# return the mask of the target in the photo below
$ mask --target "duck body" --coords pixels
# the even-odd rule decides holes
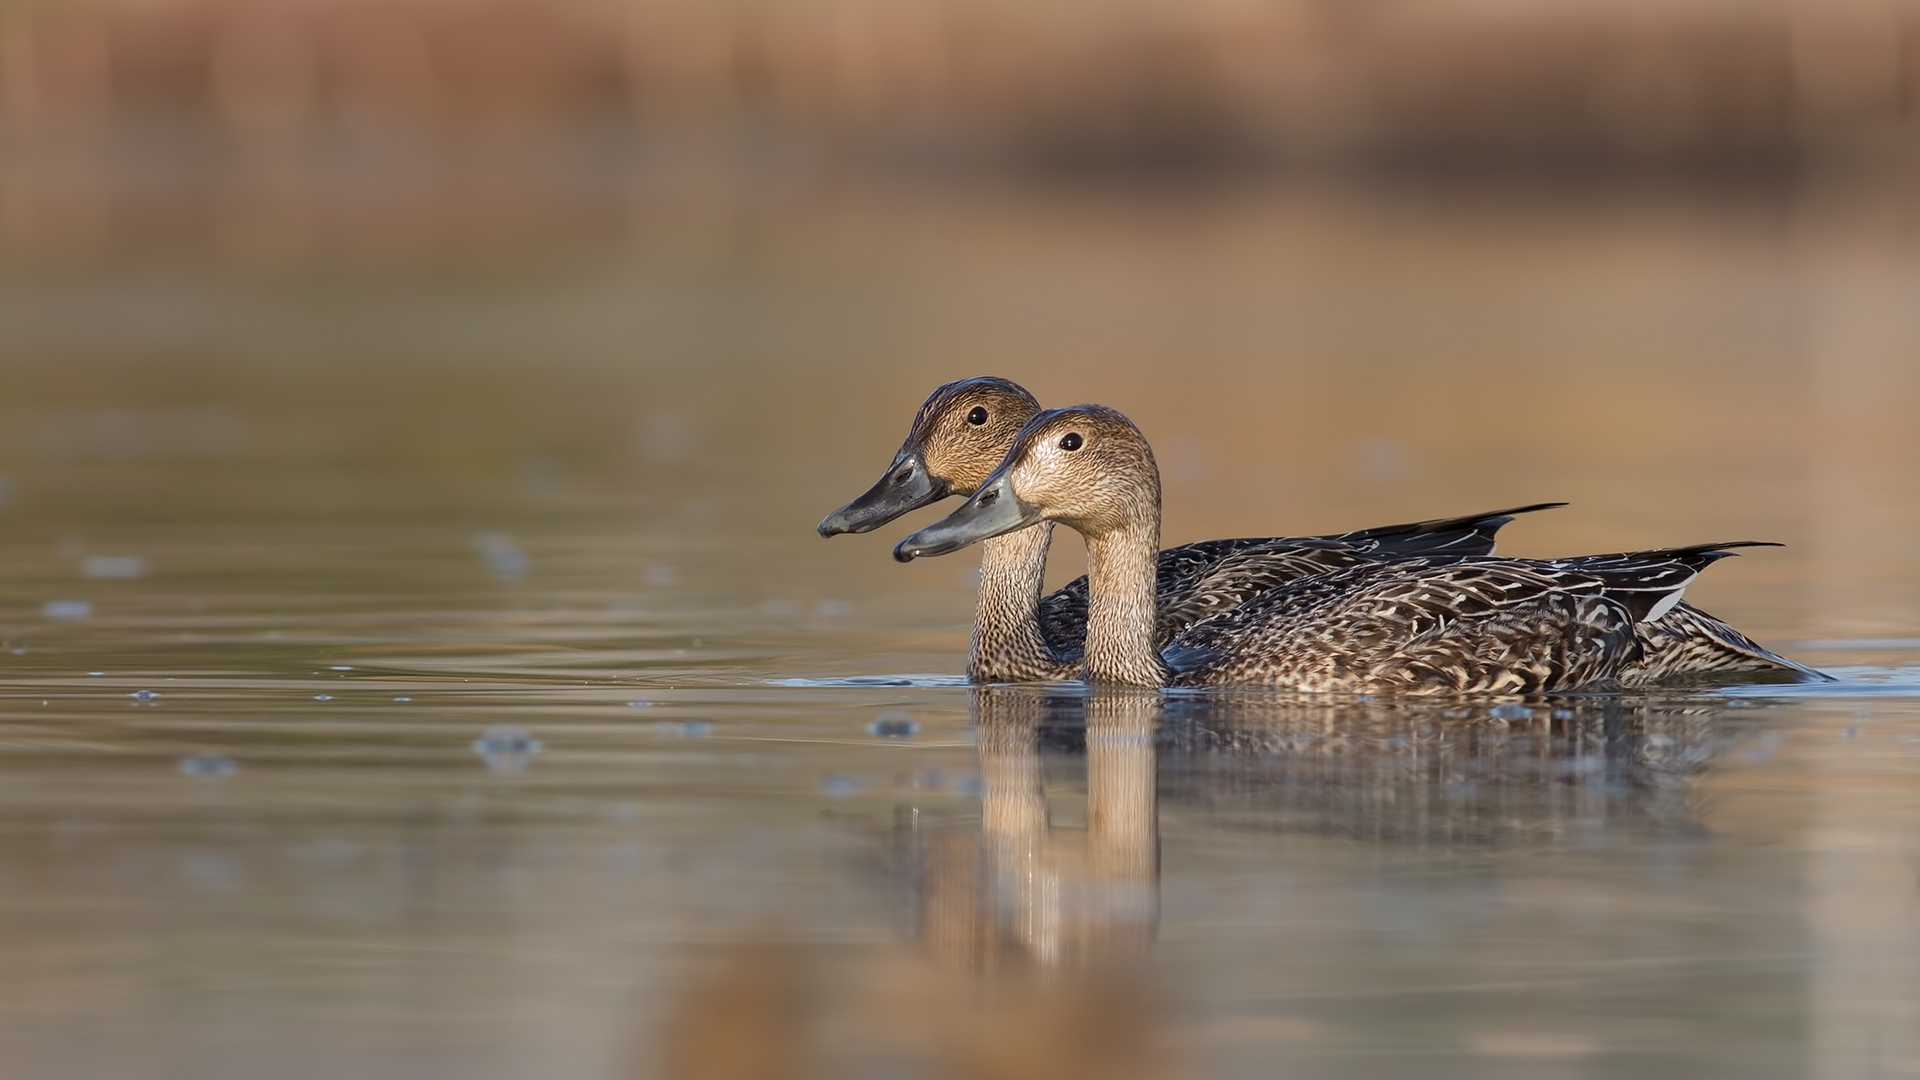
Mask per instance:
[[[1219,539],[1160,550],[1152,568],[1155,648],[1167,648],[1188,628],[1298,579],[1377,563],[1423,557],[1492,555],[1497,530],[1516,515],[1565,504],[1543,503],[1484,513],[1319,536]],[[980,377],[944,384],[926,399],[886,473],[870,490],[821,521],[821,535],[869,531],[910,511],[953,495],[973,496],[1041,408],[1029,392],[1007,379]],[[977,607],[966,673],[976,684],[1079,679],[1085,667],[1091,585],[1085,576],[1042,596],[1051,522],[985,539]],[[1618,679],[1635,685],[1667,678],[1761,672],[1796,678],[1825,677],[1765,649],[1725,623],[1682,601],[1655,619],[1632,624],[1637,647],[1620,651]]]
[[[1602,685],[1639,685],[1677,674],[1769,668],[1822,679],[1820,674],[1772,653],[1702,611],[1682,607],[1681,592],[1704,567],[1752,541],[1554,560],[1501,559],[1479,550],[1395,551],[1387,559],[1343,553],[1341,537],[1289,541],[1284,556],[1256,542],[1221,541],[1190,556],[1157,551],[1160,488],[1150,449],[1130,420],[1101,405],[1039,413],[1024,427],[1003,461],[958,511],[901,542],[896,558],[945,553],[980,539],[1015,534],[1038,522],[1064,522],[1087,537],[1090,573],[1043,603],[1040,621],[1060,640],[1084,626],[1078,674],[1089,681],[1172,686],[1262,686],[1308,691],[1407,694],[1553,692]]]
[[[1735,639],[1689,657],[1673,643],[1712,639],[1698,631],[1721,624],[1698,611],[1675,622],[1688,629],[1676,632],[1667,620],[1681,590],[1705,567],[1744,543],[1551,560],[1523,560],[1492,557],[1423,557],[1329,573],[1278,586],[1238,607],[1190,626],[1162,651],[1170,686],[1256,685],[1301,691],[1385,694],[1526,694],[1610,685],[1642,686],[1673,674],[1697,674],[1735,652],[1744,658],[1807,671],[1726,628]]]
[[[1420,555],[1492,553],[1496,532],[1516,515],[1565,505],[1542,503],[1470,515],[1375,527],[1331,535],[1207,540],[1161,551],[1156,566],[1157,639],[1163,644],[1188,625],[1294,578],[1386,559]],[[978,377],[941,385],[923,403],[885,474],[868,491],[822,520],[817,528],[823,536],[870,531],[910,511],[953,495],[971,496],[1040,407],[1028,391],[1007,379]],[[1089,585],[1085,576],[1042,596],[1052,526],[1043,525],[984,540],[979,594],[967,669],[971,682],[994,683],[1078,679],[1087,631]]]
[[[1190,625],[1294,579],[1373,562],[1424,554],[1486,554],[1492,552],[1497,531],[1519,514],[1562,505],[1545,503],[1456,517],[1378,527],[1325,536],[1216,539],[1166,549],[1157,553],[1155,571],[1156,640],[1164,644]],[[1009,571],[995,552],[983,562],[981,597],[969,661],[969,677],[976,682],[1024,682],[1077,679],[1084,657],[1090,583],[1085,575],[1036,600],[1019,584],[1044,574],[1044,544],[1030,563]],[[1026,531],[1045,534],[1051,526],[1042,525]]]

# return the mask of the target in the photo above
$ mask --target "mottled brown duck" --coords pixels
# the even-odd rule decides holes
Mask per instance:
[[[1495,532],[1517,514],[1564,505],[1544,503],[1458,517],[1371,528],[1329,536],[1218,539],[1158,551],[1155,563],[1155,638],[1163,646],[1188,625],[1295,578],[1385,559],[1434,554],[1487,554],[1493,550]],[[1025,423],[1041,410],[1035,398],[1021,386],[1001,378],[980,377],[944,384],[925,401],[885,475],[868,491],[824,519],[817,528],[822,536],[870,531],[906,513],[953,495],[970,496],[1001,461]],[[974,682],[1019,682],[1078,678],[1088,613],[1088,579],[1083,576],[1052,593],[1041,596],[1052,528],[1046,523],[985,540],[968,675]]]
[[[1692,649],[1664,648],[1662,638],[1643,629],[1677,610],[1684,590],[1704,568],[1740,547],[1773,546],[1747,541],[1548,560],[1521,560],[1478,554],[1428,554],[1369,561],[1287,580],[1188,624],[1164,642],[1158,632],[1157,564],[1161,506],[1158,472],[1147,440],[1127,418],[1110,407],[1093,405],[1039,412],[1020,430],[1006,456],[957,511],[902,541],[894,554],[904,562],[1052,522],[1064,523],[1085,536],[1089,557],[1087,625],[1080,675],[1090,681],[1153,686],[1257,685],[1304,691],[1412,694],[1553,692],[1607,685],[1637,685],[1698,671]],[[1694,646],[1703,651],[1731,650],[1776,669],[1824,679],[1725,627]]]

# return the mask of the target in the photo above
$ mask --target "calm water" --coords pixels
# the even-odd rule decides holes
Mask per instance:
[[[828,1076],[921,1076],[929,1054],[987,1078],[981,1044],[1041,1060],[1129,1048],[1124,1062],[1052,1075],[1920,1077],[1920,439],[1912,435],[1920,266],[1901,206],[1458,208],[1306,195],[1195,206],[1092,200],[849,200],[644,217],[603,248],[530,256],[516,269],[355,261],[15,264],[3,281],[0,546],[0,1057],[9,1078],[630,1077],[700,1062],[703,1042],[762,1042],[821,1057]],[[1839,683],[1412,707],[1254,695],[1084,698],[1074,687],[977,693],[962,686],[971,562],[891,563],[882,536],[819,541],[811,523],[874,479],[928,388],[980,371],[1019,377],[1051,404],[1096,397],[1130,411],[1164,452],[1169,538],[1332,530],[1548,498],[1576,505],[1509,527],[1516,554],[1759,536],[1793,544],[1715,566],[1694,598]]]

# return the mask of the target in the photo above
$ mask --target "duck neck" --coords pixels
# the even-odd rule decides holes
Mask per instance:
[[[1085,657],[1085,676],[1088,681],[1150,686],[1162,686],[1167,675],[1156,646],[1156,583],[1159,526],[1157,516],[1087,540],[1089,564],[1089,609]]]
[[[1057,663],[1039,630],[1038,611],[1053,525],[1046,522],[984,541],[976,616],[968,667],[969,678],[975,682],[1018,682],[1057,677]]]

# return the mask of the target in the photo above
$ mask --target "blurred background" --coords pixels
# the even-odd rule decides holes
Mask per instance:
[[[726,919],[833,945],[892,941],[887,890],[925,867],[921,921],[973,950],[975,849],[1047,832],[1039,750],[1003,747],[1000,783],[1027,799],[974,837],[985,758],[951,687],[820,691],[778,679],[961,670],[971,609],[971,556],[895,566],[881,537],[818,541],[812,523],[874,481],[935,384],[981,373],[1018,379],[1049,405],[1105,401],[1143,425],[1164,470],[1167,540],[1333,531],[1549,499],[1574,505],[1511,525],[1502,550],[1540,555],[1753,537],[1789,543],[1716,567],[1688,595],[1771,645],[1822,666],[1915,653],[1920,583],[1920,3],[1873,0],[8,0],[0,6],[0,650],[9,682],[0,752],[6,1054],[34,1076],[440,1076],[627,1075],[627,1046],[668,1030],[669,1074],[741,1077],[697,1048],[727,1043],[736,1006],[792,1039],[810,959],[779,944],[720,949],[706,984],[675,964]],[[1141,1075],[1173,1075],[1213,1039],[1230,1075],[1271,1076],[1279,1046],[1304,1075],[1378,1075],[1450,1054],[1435,1075],[1644,1075],[1649,1053],[1674,1075],[1914,1075],[1911,801],[1909,744],[1839,699],[1734,735],[1606,732],[1618,760],[1566,810],[1559,761],[1522,739],[1391,767],[1427,718],[1317,772],[1288,755],[1333,721],[1165,751],[1169,867],[1165,953],[1186,1005],[1100,984],[1081,997],[1188,1032],[1163,1055],[1149,1026],[1063,1023],[1074,1052],[1126,1047]],[[1650,985],[1578,981],[1638,947]],[[1081,784],[1086,749],[1047,746],[1049,783]],[[1487,826],[1461,808],[1463,775],[1484,786]],[[1054,578],[1078,573],[1078,542],[1062,532]],[[923,836],[922,804],[965,827]],[[1640,760],[1692,753],[1644,784]],[[1382,1007],[1407,982],[1440,996]]]
[[[522,496],[616,500],[649,518],[776,535],[817,573],[887,573],[858,542],[808,548],[805,525],[872,479],[925,391],[947,379],[992,372],[1026,382],[1049,404],[1102,399],[1143,423],[1169,474],[1168,538],[1334,529],[1546,498],[1577,504],[1512,532],[1527,554],[1760,535],[1794,544],[1741,570],[1779,578],[1742,614],[1823,635],[1910,629],[1920,569],[1912,423],[1920,344],[1920,7],[1897,0],[1652,3],[1220,0],[1180,4],[913,0],[13,2],[0,19],[0,451],[12,527],[83,538],[92,520],[460,514]]]

